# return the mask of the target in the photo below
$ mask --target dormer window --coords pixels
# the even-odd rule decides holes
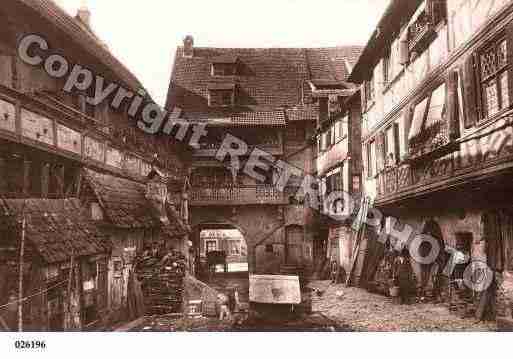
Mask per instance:
[[[232,64],[225,64],[215,63],[217,64],[212,64],[212,76],[231,76],[235,75],[235,66]]]
[[[210,107],[225,107],[234,106],[235,102],[235,84],[214,84],[209,86],[208,91],[208,102]]]
[[[225,56],[221,56],[217,57],[212,60],[211,69],[211,76],[232,76],[236,75],[236,70],[238,58],[234,56],[227,55]]]

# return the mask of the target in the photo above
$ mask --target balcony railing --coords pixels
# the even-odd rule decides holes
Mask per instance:
[[[389,168],[385,169],[378,177],[377,186],[378,191],[378,196],[384,196],[392,194],[397,192],[402,189],[406,188],[412,185],[414,181],[413,177],[413,173],[411,169],[410,165],[401,165],[401,166]]]
[[[256,144],[248,143],[248,152],[250,152],[253,148],[257,148],[267,152],[274,155],[279,155],[283,154],[283,144],[279,142],[273,143],[265,142]],[[200,144],[200,148],[195,150],[194,153],[195,156],[208,157],[214,157],[221,147],[221,143],[213,143],[205,144]]]
[[[204,205],[233,205],[256,204],[287,204],[288,202],[285,193],[279,191],[271,186],[247,186],[243,187],[219,187],[215,188],[211,187],[201,188],[197,187],[193,187],[191,191],[191,205],[201,206]]]

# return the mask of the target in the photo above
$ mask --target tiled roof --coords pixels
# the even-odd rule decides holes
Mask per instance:
[[[212,63],[227,64],[234,64],[238,61],[238,57],[235,55],[220,55],[222,56],[215,57],[212,59]]]
[[[54,26],[62,31],[83,48],[87,52],[114,73],[133,90],[143,88],[140,82],[130,70],[126,67],[115,57],[110,52],[98,39],[92,32],[88,31],[75,19],[69,15],[59,6],[52,0],[14,0],[14,1],[25,4]]]
[[[211,90],[233,90],[235,87],[235,83],[212,83],[208,85],[208,89]]]
[[[255,125],[259,125],[276,126],[285,125],[285,116],[283,111],[279,110],[275,111],[265,111],[245,112],[233,113],[231,118],[233,125],[249,125],[247,126]]]
[[[159,220],[152,215],[150,204],[145,197],[146,192],[146,188],[143,184],[115,176],[100,173],[87,169],[85,171],[85,177],[98,199],[110,222],[117,227],[126,228],[150,228],[160,225]]]
[[[162,227],[167,234],[171,236],[178,236],[187,232],[187,228],[181,220],[179,214],[171,208],[167,208],[166,212],[169,223],[162,223],[159,218],[159,214],[146,197],[146,186],[140,183],[122,178],[100,173],[86,169],[85,174],[86,181],[90,184],[99,201],[101,206],[110,222],[115,226],[121,228],[149,228]]]
[[[33,245],[35,249],[47,263],[55,263],[69,260],[73,256],[84,256],[105,253],[110,249],[107,239],[88,218],[81,207],[78,199],[64,199],[56,200],[40,199],[16,200],[9,199],[0,201],[0,216],[7,216],[12,221],[21,221],[25,212],[26,224],[26,239]]]
[[[312,79],[322,79],[329,80],[344,81],[349,77],[350,69],[356,62],[363,47],[357,46],[351,46],[349,47],[319,48],[311,49],[306,49],[308,63],[310,71],[310,75]]]
[[[244,118],[251,118],[252,123],[273,113],[278,116],[284,109],[313,102],[308,81],[314,78],[336,81],[345,81],[349,75],[346,63],[352,66],[357,60],[361,47],[355,46],[342,47],[312,49],[294,48],[195,48],[193,58],[183,57],[183,47],[177,48],[168,95],[166,107],[170,110],[178,106],[182,111],[182,118],[193,120],[201,119],[230,118],[232,114],[245,113]],[[223,83],[232,82],[236,84],[236,105],[227,109],[208,107],[208,88],[214,82]],[[213,60],[220,57],[238,58],[236,76],[212,76],[210,68]],[[310,108],[306,108],[307,113],[303,115],[297,114],[297,118],[310,118]]]
[[[318,114],[318,106],[311,104],[313,105],[295,106],[297,107],[287,109],[286,111],[287,121],[316,121]]]

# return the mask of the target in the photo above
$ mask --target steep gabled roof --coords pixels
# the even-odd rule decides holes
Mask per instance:
[[[116,58],[111,53],[93,32],[87,29],[76,19],[68,14],[52,0],[8,0],[11,1],[21,3],[27,6],[38,14],[52,25],[67,35],[90,55],[97,59],[99,63],[106,67],[111,71],[132,90],[137,90],[144,87],[133,73]]]
[[[369,39],[353,69],[349,77],[349,81],[356,83],[360,83],[368,79],[369,75],[379,59],[382,55],[385,48],[389,43],[393,35],[398,32],[406,20],[413,16],[416,10],[422,2],[422,0],[391,0],[387,8],[378,23],[375,30]]]
[[[346,81],[350,68],[356,61],[361,50],[360,46],[348,46],[344,47],[322,48],[209,48],[202,47],[194,48],[194,57],[183,57],[183,47],[177,48],[166,105],[168,111],[178,106],[181,110],[181,117],[189,120],[230,118],[234,117],[252,120],[247,124],[256,125],[277,125],[270,119],[278,113],[284,116],[290,113],[295,120],[311,118],[311,113],[316,111],[316,106],[310,95],[311,91],[307,82],[313,78],[335,81]],[[236,98],[235,106],[228,108],[208,107],[208,91],[217,83],[222,84],[231,83],[235,84]],[[236,76],[212,76],[211,65],[220,58],[236,59]],[[296,108],[291,111],[285,111],[289,108]],[[305,114],[299,113],[304,110]]]
[[[25,237],[47,263],[56,263],[69,260],[73,256],[78,257],[105,253],[109,252],[109,244],[106,237],[83,212],[78,199],[61,199],[57,200],[41,199],[8,199],[0,201],[0,216],[4,216],[10,219],[11,223],[16,225],[22,220],[24,212],[26,217]]]

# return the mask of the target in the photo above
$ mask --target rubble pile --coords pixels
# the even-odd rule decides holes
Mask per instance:
[[[147,315],[157,315],[182,312],[182,306],[184,287],[184,279],[186,272],[186,263],[185,258],[180,252],[172,251],[161,257],[157,254],[146,254],[136,259],[136,275],[141,284],[144,300]]]

